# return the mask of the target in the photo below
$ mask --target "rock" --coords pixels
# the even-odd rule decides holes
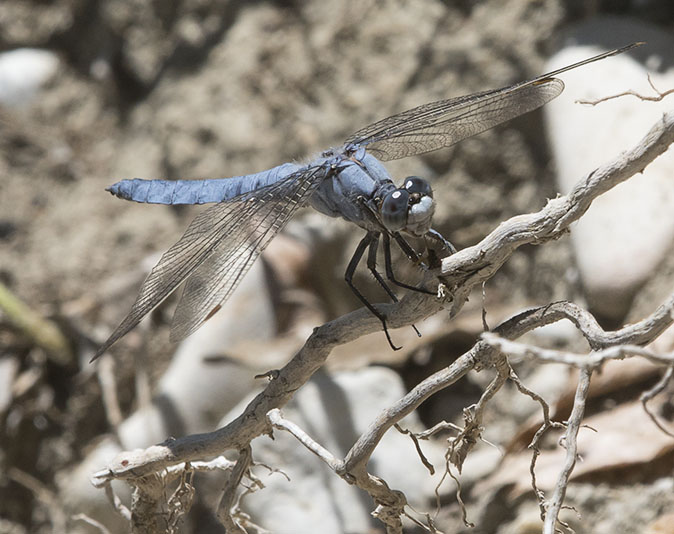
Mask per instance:
[[[105,525],[109,532],[123,532],[128,531],[128,523],[111,505],[104,492],[95,490],[91,483],[91,475],[109,463],[110,459],[115,457],[121,450],[120,446],[114,437],[106,436],[98,442],[80,463],[68,470],[60,473],[57,477],[57,483],[62,499],[64,511],[72,516],[83,513]],[[130,503],[131,493],[129,486],[121,481],[112,481],[111,485],[116,495],[125,503]],[[68,532],[75,534],[92,534],[97,531],[91,528],[85,522],[73,522]]]
[[[576,103],[580,99],[596,99],[629,90],[653,96],[647,77],[649,72],[655,85],[663,90],[674,87],[674,68],[665,62],[674,46],[671,35],[629,19],[603,18],[594,20],[576,28],[569,37],[569,42],[577,43],[563,49],[550,60],[546,70],[551,70],[621,45],[644,40],[648,43],[635,52],[614,57],[572,71],[561,76],[566,84],[565,92],[545,108],[549,135],[558,171],[558,187],[565,194],[581,179],[596,168],[612,161],[623,151],[634,147],[671,105],[671,101],[647,102],[628,96],[604,102],[593,107]],[[669,151],[647,167],[642,175],[638,175],[598,198],[581,220],[572,227],[571,236],[577,263],[591,310],[611,321],[620,321],[628,311],[634,295],[671,251],[674,233],[674,152]]]
[[[59,57],[50,51],[31,48],[21,48],[6,52],[0,53],[0,105],[11,107],[24,107],[30,104],[37,92],[55,73],[59,65]]]
[[[256,262],[223,308],[210,319],[196,332],[179,345],[169,367],[159,382],[156,394],[151,405],[136,412],[120,425],[119,434],[125,449],[145,447],[170,435],[178,436],[212,430],[222,416],[252,390],[264,386],[263,382],[254,378],[256,374],[269,368],[256,366],[254,361],[242,362],[230,357],[230,350],[241,341],[255,336],[262,340],[270,340],[276,332],[274,313],[268,292],[263,262]]]
[[[274,430],[274,441],[262,437],[253,443],[253,455],[256,462],[262,462],[287,474],[290,481],[278,473],[270,475],[255,469],[266,488],[244,499],[243,506],[261,526],[287,532],[321,532],[325,534],[348,532],[365,532],[371,529],[373,504],[365,492],[346,483],[288,433]],[[315,440],[339,458],[343,458],[355,441],[380,412],[405,394],[401,379],[395,372],[383,367],[370,367],[356,371],[330,375],[319,371],[283,410],[284,417],[298,425]],[[437,471],[433,478],[421,463],[410,438],[391,429],[379,444],[369,463],[370,472],[383,478],[391,488],[402,490],[416,509],[426,510],[434,496],[433,492],[444,467],[444,448],[434,442],[422,442],[421,447]],[[414,413],[402,421],[400,426],[415,431],[423,429]],[[242,408],[234,408],[232,418],[242,412]]]
[[[68,496],[67,509],[94,517],[116,532],[123,531],[119,520],[107,501],[103,492],[92,491],[89,479],[91,473],[108,464],[113,457],[121,451],[147,447],[171,436],[179,436],[212,430],[223,415],[253,390],[264,386],[264,381],[254,379],[255,374],[268,368],[257,367],[227,356],[229,350],[239,342],[254,335],[263,340],[272,338],[277,331],[263,262],[256,262],[223,309],[209,320],[195,333],[180,344],[169,367],[160,380],[152,402],[138,409],[120,424],[117,430],[118,443],[106,438],[89,451],[83,462],[60,477],[60,485]],[[126,488],[125,484],[119,483],[116,487]]]

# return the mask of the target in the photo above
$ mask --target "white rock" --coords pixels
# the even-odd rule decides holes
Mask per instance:
[[[102,522],[113,532],[124,532],[103,491],[93,490],[89,479],[92,473],[105,467],[119,451],[145,447],[164,440],[169,436],[182,436],[192,433],[210,431],[225,413],[253,390],[264,385],[263,381],[254,379],[256,370],[237,360],[225,358],[216,363],[208,363],[208,356],[225,354],[229,348],[242,339],[255,335],[260,339],[269,339],[276,333],[275,320],[263,263],[257,261],[222,310],[216,314],[194,334],[181,343],[168,369],[161,379],[152,403],[136,411],[121,423],[117,431],[120,444],[106,438],[90,451],[80,465],[61,474],[61,485],[69,496],[68,509],[74,513],[83,513]]]
[[[119,533],[128,531],[128,524],[114,508],[106,496],[104,491],[96,489],[92,486],[91,477],[93,473],[101,470],[113,458],[122,451],[114,438],[108,436],[98,442],[95,448],[89,451],[87,455],[79,464],[61,472],[57,476],[57,481],[65,512],[70,516],[83,513],[105,525],[109,532]],[[127,506],[130,502],[131,493],[129,486],[124,481],[112,481],[113,491]],[[96,531],[83,522],[79,521],[71,521],[68,534],[90,534]]]
[[[253,456],[255,460],[279,469],[289,475],[290,481],[279,474],[267,475],[262,469],[256,470],[266,488],[244,499],[243,505],[258,524],[273,531],[286,532],[320,532],[324,534],[338,534],[346,532],[366,532],[371,530],[373,505],[369,497],[361,490],[346,483],[286,432],[274,430],[274,440],[259,438],[253,442]],[[298,391],[293,401],[283,409],[283,416],[298,425],[315,440],[339,458],[343,458],[358,437],[385,407],[389,406],[405,394],[401,379],[394,371],[381,367],[370,367],[358,371],[335,374],[317,373],[308,384]],[[444,466],[444,448],[433,442],[422,442],[422,449],[437,471],[433,478],[422,465],[409,437],[391,429],[384,437],[375,451],[368,466],[370,472],[383,478],[391,488],[402,490],[416,509],[429,511],[434,491]],[[422,429],[416,413],[401,421],[401,427],[417,431]],[[454,490],[453,484],[445,484],[441,491]],[[235,408],[231,414],[238,415],[242,408]]]
[[[656,73],[657,59],[671,57],[674,43],[670,36],[639,23],[613,18],[596,20],[579,28],[572,36],[578,42],[593,42],[591,35],[611,39],[606,45],[576,45],[567,47],[554,56],[545,67],[548,71],[580,60],[617,46],[644,39],[649,43],[636,52],[642,56],[652,55],[646,66],[630,55],[615,56],[561,75],[566,85],[564,93],[545,108],[549,134],[558,171],[558,185],[562,193],[567,193],[577,182],[594,169],[615,159],[622,151],[634,147],[662,115],[673,107],[671,98],[658,103],[644,102],[629,96],[607,101],[593,107],[576,103],[580,99],[596,99],[632,89],[643,94],[654,95],[646,79],[649,72],[655,85],[663,90],[674,87],[674,69]],[[671,250],[674,233],[674,153],[670,150],[647,167],[643,175],[638,175],[598,198],[580,221],[572,227],[571,236],[579,269],[591,308],[605,317],[619,321],[628,311],[633,295]]]
[[[118,433],[125,449],[141,448],[163,440],[170,435],[183,435],[211,430],[223,415],[253,390],[261,388],[265,383],[254,378],[255,374],[267,368],[255,369],[251,366],[227,357],[227,351],[238,342],[255,336],[259,339],[271,339],[276,332],[276,323],[263,264],[259,260],[252,267],[225,306],[179,345],[169,367],[160,380],[153,403],[142,410],[137,411],[121,424]],[[218,358],[217,362],[208,361],[213,356]]]
[[[22,107],[29,104],[37,92],[55,73],[59,65],[58,55],[46,50],[22,48],[0,53],[0,104],[10,107]]]

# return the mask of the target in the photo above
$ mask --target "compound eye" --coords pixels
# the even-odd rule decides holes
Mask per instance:
[[[410,195],[417,194],[421,197],[425,196],[429,196],[433,199],[433,194],[432,189],[430,185],[427,181],[420,177],[416,176],[408,176],[404,181],[404,188]]]
[[[393,231],[398,231],[404,229],[407,223],[409,193],[403,189],[396,189],[385,196],[381,206],[381,215],[382,221],[388,230]]]

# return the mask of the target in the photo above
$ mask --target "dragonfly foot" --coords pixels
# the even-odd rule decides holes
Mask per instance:
[[[396,351],[401,349],[403,347],[399,346],[396,346],[393,342],[388,330],[385,320],[382,320],[383,329],[386,336],[388,342],[392,350]]]

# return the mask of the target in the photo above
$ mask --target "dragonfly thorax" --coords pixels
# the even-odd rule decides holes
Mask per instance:
[[[394,232],[405,231],[417,236],[424,236],[430,229],[435,206],[432,189],[427,181],[417,176],[410,176],[405,179],[402,186],[386,193],[383,197],[379,208],[381,220],[388,230]]]

